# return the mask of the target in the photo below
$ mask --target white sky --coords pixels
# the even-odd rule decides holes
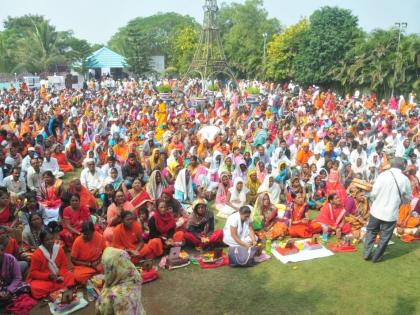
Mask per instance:
[[[73,30],[76,36],[86,39],[92,43],[105,44],[118,29],[126,25],[129,20],[139,16],[148,16],[160,12],[174,12],[191,15],[201,24],[203,14],[202,10],[203,0],[100,0],[74,0],[70,1],[56,0],[40,0],[36,1],[30,0],[1,0],[0,5],[0,19],[2,23],[7,16],[19,16],[30,13],[43,15],[48,19],[60,30]],[[265,0],[264,5],[270,16],[278,18],[283,25],[287,26],[297,22],[301,17],[308,16],[316,9],[326,5],[335,6],[350,9],[359,19],[359,25],[365,30],[369,31],[376,28],[389,28],[396,22],[408,22],[407,33],[420,33],[420,0],[294,0],[287,1],[281,0]],[[237,2],[245,2],[242,0],[225,0],[226,3]],[[219,5],[223,2],[219,0]]]

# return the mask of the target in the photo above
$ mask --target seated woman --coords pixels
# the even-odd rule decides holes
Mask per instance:
[[[9,254],[5,253],[5,245],[0,243],[0,307],[5,307],[11,303],[21,294],[29,292],[29,287],[22,279],[22,275],[20,267],[18,262],[14,256]]]
[[[76,237],[82,235],[81,230],[83,223],[91,221],[90,212],[86,205],[81,204],[80,200],[80,196],[77,194],[73,194],[70,199],[70,206],[65,208],[63,212],[63,229],[60,233],[60,237],[68,249],[71,249],[74,241]]]
[[[71,259],[73,266],[73,270],[76,281],[81,284],[85,284],[92,276],[103,271],[100,262],[102,253],[106,246],[103,238],[101,234],[95,230],[95,228],[92,222],[84,222],[81,230],[82,234],[75,239],[71,251]]]
[[[75,283],[74,275],[69,270],[66,256],[59,244],[55,243],[54,235],[44,231],[40,233],[41,246],[33,253],[27,281],[31,288],[31,293],[34,298],[39,299],[46,297],[51,293],[58,290],[73,286]]]
[[[52,155],[57,161],[59,166],[59,170],[65,173],[67,173],[73,171],[73,167],[69,162],[66,156],[62,151],[62,147],[61,144],[57,144],[53,149],[54,151]]]
[[[161,198],[162,190],[163,190],[165,186],[163,181],[161,172],[158,170],[154,170],[151,174],[146,185],[146,191],[153,201]]]
[[[233,185],[232,181],[230,180],[230,176],[228,172],[224,172],[220,174],[219,180],[219,184],[217,189],[215,203],[215,207],[218,211],[218,216],[220,216],[228,213],[232,213],[236,210],[232,208],[232,207],[228,205],[229,201],[229,190]]]
[[[118,190],[123,189],[124,191],[125,187],[124,182],[122,178],[118,174],[118,170],[114,167],[112,167],[109,172],[109,174],[104,180],[103,184],[104,186],[110,184],[113,186],[114,190]]]
[[[326,200],[326,184],[324,180],[323,182],[321,175],[315,175],[315,176],[312,183],[312,191],[311,196],[308,202],[309,207],[312,209],[319,210],[324,204]]]
[[[29,215],[28,224],[24,228],[22,234],[22,238],[23,248],[27,257],[31,258],[34,251],[41,245],[40,238],[40,233],[45,230],[44,222],[41,216],[38,213],[34,212]]]
[[[244,186],[244,182],[241,177],[236,178],[232,187],[228,189],[227,196],[227,203],[223,208],[219,210],[218,216],[224,218],[239,210],[241,207],[246,205],[248,189]]]
[[[4,230],[0,230],[0,242],[4,247],[5,254],[6,253],[12,255],[16,258],[20,267],[22,274],[25,274],[28,268],[28,259],[24,253],[22,252],[16,239],[6,234]]]
[[[121,215],[123,211],[133,211],[133,207],[130,202],[126,201],[124,193],[121,191],[117,191],[114,196],[113,202],[108,208],[106,216],[107,218],[107,227],[102,235],[109,246],[113,240],[113,232],[115,227],[122,222]]]
[[[109,247],[104,250],[102,257],[102,264],[105,276],[104,281],[104,286],[96,303],[96,310],[97,314],[123,314],[144,315],[144,310],[141,303],[141,289],[142,281],[141,276],[130,260],[129,254],[122,250]]]
[[[173,216],[176,221],[176,229],[184,228],[185,229],[188,216],[186,212],[182,207],[181,203],[173,197],[173,187],[165,187],[162,192],[162,197],[161,199],[165,200],[169,211]],[[154,210],[149,209],[149,212]]]
[[[173,186],[176,179],[178,173],[181,168],[178,162],[176,161],[170,161],[167,166],[167,167],[162,170],[162,176],[166,183],[169,185]]]
[[[122,222],[114,230],[112,247],[126,250],[129,254],[133,263],[138,264],[142,258],[151,259],[162,256],[163,252],[163,246],[161,238],[151,238],[146,244],[141,236],[143,232],[140,224],[136,221],[133,213],[129,211],[125,211],[121,214]]]
[[[268,174],[265,178],[258,191],[259,193],[266,192],[269,194],[270,200],[273,204],[278,204],[280,200],[281,189],[279,184],[275,182],[274,178],[272,175]]]
[[[406,234],[411,235],[418,234],[418,227],[420,224],[420,198],[414,197],[410,204],[404,204],[400,206],[399,216],[397,223],[397,230],[398,234]]]
[[[112,204],[115,193],[115,191],[112,185],[105,185],[104,189],[104,193],[100,195],[100,197],[102,201],[102,205],[100,211],[99,209],[99,213],[101,216],[106,218],[107,211],[108,207]]]
[[[68,161],[72,166],[74,168],[82,168],[83,160],[83,155],[80,149],[78,149],[75,143],[69,143],[66,148],[66,150],[65,154]]]
[[[172,214],[169,210],[166,202],[162,199],[157,201],[157,209],[149,220],[149,239],[161,238],[164,243],[169,246],[174,244],[174,242],[178,243],[182,243],[184,239],[184,231],[179,231],[175,232],[176,226],[176,222]]]
[[[347,234],[351,232],[351,228],[350,224],[346,222],[345,218],[346,216],[346,212],[343,206],[339,197],[335,194],[328,195],[328,201],[321,209],[319,214],[314,221],[320,225],[322,229],[324,238],[329,233],[335,232],[338,237],[340,237],[342,233]],[[315,223],[314,227],[319,227]]]
[[[132,203],[133,207],[137,207],[143,200],[147,199],[151,199],[151,197],[143,188],[143,184],[140,178],[135,178],[132,184],[132,188],[127,191],[126,195],[126,199]]]
[[[215,231],[215,221],[213,213],[208,209],[205,201],[201,199],[197,199],[193,205],[193,213],[189,215],[187,225],[187,230],[184,234],[185,239],[187,244],[193,245],[199,248],[210,246],[215,246],[223,242],[223,231],[220,229]]]
[[[252,211],[252,215],[253,227],[259,239],[269,239],[273,240],[285,236],[287,233],[288,225],[280,220],[279,220],[278,216],[278,212],[274,205],[271,202],[269,192],[265,192],[260,194],[256,202]]]
[[[242,246],[248,248],[257,246],[257,239],[252,226],[251,215],[251,210],[249,206],[244,206],[239,209],[239,211],[229,216],[224,227],[223,232],[223,241],[226,245],[234,247]]]
[[[296,194],[292,194],[293,202],[289,205],[288,209],[290,218],[289,231],[289,235],[292,237],[298,237],[303,238],[312,237],[312,235],[317,233],[321,233],[322,231],[321,227],[316,223],[312,223],[309,218],[309,208],[304,199],[303,195],[300,193]]]
[[[87,207],[93,211],[99,208],[98,204],[95,198],[91,192],[84,186],[82,185],[80,179],[78,178],[74,178],[70,183],[68,188],[68,192],[72,194],[78,194],[80,197],[80,203],[87,206]]]
[[[5,189],[0,189],[0,227],[10,232],[17,223],[17,218],[15,218],[15,215],[14,206],[11,205],[10,201],[10,197],[8,193]]]
[[[42,219],[43,221],[47,219],[47,216],[44,207],[38,202],[36,194],[32,192],[27,194],[26,199],[26,205],[22,207],[20,211],[19,212],[19,220],[21,224],[25,227],[29,224],[29,219],[31,215],[31,214],[35,213],[39,215]]]
[[[189,208],[195,199],[195,195],[194,193],[192,180],[190,176],[189,170],[187,168],[183,168],[179,173],[176,179],[174,187],[175,191],[175,199],[176,199],[180,202],[184,209],[189,210],[186,208]]]
[[[248,171],[246,187],[248,188],[247,199],[247,203],[252,205],[253,203],[254,205],[257,200],[258,194],[258,190],[261,184],[258,179],[256,170],[254,169],[253,169]]]
[[[43,180],[38,191],[37,197],[40,204],[44,206],[47,217],[43,224],[47,224],[52,221],[58,221],[59,217],[59,210],[61,203],[61,196],[63,193],[63,187],[61,179],[56,179],[51,171],[45,171],[43,174]]]
[[[356,210],[354,214],[350,214],[346,217],[346,221],[351,225],[352,234],[356,240],[360,240],[362,238],[361,231],[362,227],[366,226],[368,221],[369,215],[369,205],[368,200],[363,191],[357,191],[355,196],[356,202]]]

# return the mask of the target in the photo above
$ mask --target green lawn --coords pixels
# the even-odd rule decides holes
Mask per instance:
[[[395,244],[388,247],[384,261],[376,264],[364,261],[361,257],[362,244],[358,246],[358,253],[341,253],[330,257],[304,262],[284,265],[274,258],[252,268],[244,269],[226,267],[210,270],[201,270],[199,266],[191,265],[185,268],[171,271],[161,271],[159,280],[143,286],[143,302],[148,315],[224,314],[228,315],[267,314],[398,314],[406,315],[420,314],[420,276],[418,271],[420,258],[420,242],[408,244],[403,243],[394,238]],[[86,314],[91,313],[94,308],[90,308],[81,313]],[[217,227],[223,227],[224,221],[218,220]],[[66,178],[73,178],[75,174]]]

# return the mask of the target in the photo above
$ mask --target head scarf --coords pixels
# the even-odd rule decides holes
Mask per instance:
[[[190,201],[194,200],[194,195],[191,175],[188,184],[186,180],[186,174],[187,168],[183,168],[179,173],[176,179],[175,184],[174,186],[175,190],[182,192],[184,196],[184,200],[185,200],[189,199]]]
[[[135,266],[132,263],[129,256],[126,251],[110,247],[109,247],[104,250],[102,257],[102,264],[105,277],[104,278],[104,286],[97,301],[96,308],[99,313],[107,315],[114,314],[116,309],[120,309],[125,305],[124,310],[131,314],[145,314],[141,302],[141,277]]]
[[[164,187],[163,182],[163,178],[161,172],[158,170],[154,170],[156,171],[153,171],[150,177],[146,186],[146,190],[152,199],[158,199],[161,197],[162,191]],[[157,174],[161,174],[161,183],[157,184],[156,181]]]
[[[263,199],[265,195],[268,195],[269,199],[270,197],[270,196],[268,192],[264,192],[260,194],[259,194],[254,206],[252,210],[251,217],[253,222],[262,222],[263,218],[264,218],[263,213]],[[272,208],[271,198],[269,208]]]
[[[237,184],[240,183],[244,183],[243,179],[239,177],[235,179],[234,182],[233,186],[230,188],[229,187],[229,191],[231,195],[231,201],[240,201],[244,206],[246,203],[246,196],[249,191],[247,187],[243,186],[242,190],[240,191],[237,190]]]
[[[189,215],[188,222],[188,226],[192,226],[197,227],[202,225],[205,224],[205,230],[208,230],[208,226],[211,215],[210,211],[208,210],[206,201],[203,199],[199,199],[195,200],[192,207],[193,207],[193,212]],[[206,210],[204,216],[202,216],[198,215],[197,208],[199,204],[202,204],[206,206]]]
[[[160,155],[159,155],[157,163],[156,161],[155,163],[154,156],[156,152],[160,152],[159,148],[154,148],[150,157],[149,158],[150,169],[151,171],[155,170],[155,168],[160,166]]]
[[[275,204],[279,202],[281,192],[280,185],[274,181],[274,177],[271,175],[267,175],[264,179],[264,180],[258,191],[258,193],[268,192],[271,202]],[[270,178],[272,178],[274,182],[272,186],[270,188],[269,186],[269,182]]]
[[[254,169],[252,169],[248,171],[247,178],[247,188],[254,194],[256,194],[258,191],[259,186],[260,188],[260,183],[258,179],[254,182],[251,178],[251,177],[253,174],[257,174],[257,171]]]
[[[156,211],[155,211],[153,216],[154,218],[157,231],[163,236],[167,236],[167,235],[170,230],[175,228],[176,224],[175,220],[173,216],[169,211],[165,212],[165,214],[161,214],[158,210]]]

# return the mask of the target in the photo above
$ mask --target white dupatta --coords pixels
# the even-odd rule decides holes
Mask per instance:
[[[60,248],[60,245],[56,244],[54,244],[52,252],[52,255],[50,256],[49,252],[43,245],[39,246],[39,248],[42,252],[44,256],[47,260],[48,262],[48,266],[52,274],[57,275],[58,275],[59,270],[55,262],[56,258],[57,258],[58,252]]]

